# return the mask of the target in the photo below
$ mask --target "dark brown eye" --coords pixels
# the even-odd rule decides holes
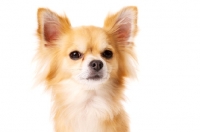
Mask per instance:
[[[81,58],[82,56],[82,54],[78,51],[74,51],[69,54],[69,55],[72,60],[77,60]]]
[[[112,58],[113,54],[113,52],[109,50],[105,50],[102,54],[102,56],[107,59],[108,59]]]

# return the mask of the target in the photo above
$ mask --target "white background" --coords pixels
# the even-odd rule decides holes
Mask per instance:
[[[107,0],[95,1],[90,0],[86,1],[50,0],[1,0],[0,3],[0,132],[52,132],[52,126],[50,116],[50,99],[49,94],[45,93],[41,87],[33,88],[34,76],[34,64],[32,61],[37,45],[37,39],[35,35],[35,31],[37,27],[36,13],[38,7],[47,7],[61,14],[65,13],[69,18],[73,26],[86,25],[91,25],[102,26],[104,19],[109,11],[114,12],[127,5],[137,5],[139,10],[138,21],[139,31],[135,41],[139,64],[138,78],[135,82],[131,82],[128,86],[126,93],[128,99],[125,105],[126,109],[130,116],[131,124],[131,132],[200,132],[200,2],[196,0],[152,0],[112,1]]]

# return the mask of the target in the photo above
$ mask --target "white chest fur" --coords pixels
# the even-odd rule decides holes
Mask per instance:
[[[103,87],[91,90],[86,90],[82,87],[77,87],[77,83],[76,85],[72,84],[69,85],[72,87],[67,86],[67,88],[65,88],[62,84],[62,87],[59,91],[57,88],[58,93],[62,92],[60,96],[64,96],[62,98],[63,100],[61,101],[64,109],[64,116],[61,118],[64,118],[66,125],[69,128],[75,132],[104,132],[104,128],[102,125],[102,121],[106,119],[112,119],[113,117],[118,111],[117,107],[113,106],[117,106],[115,102],[114,104],[111,94],[112,96],[112,88]]]
[[[74,121],[73,125],[72,125],[75,132],[103,132],[101,124],[104,117],[105,119],[107,115],[108,117],[108,112],[111,111],[110,107],[108,104],[107,100],[104,98],[100,97],[100,95],[97,95],[93,92],[95,91],[87,91],[90,93],[84,93],[87,94],[85,97],[81,97],[81,95],[78,97],[79,99],[76,98],[74,101],[74,114],[72,118],[71,116],[72,121],[73,119]],[[82,96],[84,96],[83,94]]]

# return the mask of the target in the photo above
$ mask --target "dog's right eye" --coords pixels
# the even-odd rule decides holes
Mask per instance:
[[[72,60],[77,60],[81,58],[82,56],[82,54],[78,51],[74,51],[69,54],[69,55]]]

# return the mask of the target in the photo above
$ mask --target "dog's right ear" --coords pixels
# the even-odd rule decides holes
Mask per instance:
[[[42,41],[43,46],[47,47],[51,47],[56,45],[55,41],[59,39],[59,38],[62,34],[70,29],[71,25],[67,17],[65,15],[64,17],[60,16],[48,9],[44,8],[39,8],[37,14],[38,21],[38,25],[37,34],[40,40],[41,41]]]

